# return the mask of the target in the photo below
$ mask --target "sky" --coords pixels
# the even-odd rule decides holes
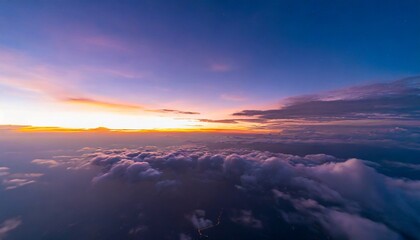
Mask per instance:
[[[324,115],[328,104],[335,109],[342,108],[342,101],[351,101],[355,110],[343,120],[354,121],[357,114],[365,114],[362,120],[366,120],[366,110],[359,109],[365,102],[353,102],[355,94],[374,105],[397,96],[400,106],[412,105],[403,109],[404,113],[388,109],[377,110],[375,120],[388,122],[396,116],[410,116],[399,121],[411,120],[418,120],[418,78],[420,70],[420,3],[416,1],[204,1],[0,1],[0,125],[29,125],[39,127],[135,129],[184,129],[279,130],[281,125],[292,122],[324,124],[333,120],[323,121],[298,114],[288,114],[274,117],[252,114],[247,110],[267,111],[271,110],[287,112],[284,106],[296,105],[295,99],[304,99],[321,111],[315,115]],[[343,117],[344,113],[332,111],[328,116]],[[366,86],[365,95],[360,95],[361,89],[354,86]],[[369,96],[378,91],[375,101]],[[319,104],[307,96],[316,96]],[[269,124],[263,119],[271,119]]]
[[[311,0],[304,1],[198,0],[163,1],[157,0],[118,1],[98,0],[0,0],[0,240],[92,239],[165,240],[241,240],[316,239],[347,240],[420,240],[420,0],[347,1]]]

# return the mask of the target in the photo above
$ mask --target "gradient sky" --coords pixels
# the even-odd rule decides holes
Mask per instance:
[[[118,129],[193,128],[250,128],[254,123],[231,124],[225,119],[235,119],[232,114],[249,109],[267,109],[278,108],[281,99],[362,85],[391,81],[420,74],[420,1],[148,1],[75,1],[0,1],[0,124],[94,128],[101,126]]]

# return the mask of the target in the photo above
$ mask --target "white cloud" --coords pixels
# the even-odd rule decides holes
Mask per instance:
[[[48,159],[35,159],[31,161],[33,164],[42,165],[49,167],[55,167],[59,165],[57,161],[56,160]]]

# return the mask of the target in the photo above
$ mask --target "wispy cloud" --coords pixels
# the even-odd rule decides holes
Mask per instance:
[[[201,113],[192,111],[187,111],[172,109],[156,109],[154,110],[148,110],[146,111],[161,113],[176,114],[193,115],[198,115]]]
[[[279,109],[261,110],[245,110],[232,114],[235,116],[257,117],[261,119],[284,120],[293,119],[319,121],[324,122],[342,120],[364,120],[368,119],[379,120],[391,120],[395,119],[404,120],[420,120],[420,77],[414,78],[409,78],[389,83],[376,84],[351,88],[319,94],[302,96],[290,98],[284,100],[285,105]]]
[[[6,234],[15,229],[19,226],[21,225],[22,221],[20,217],[16,217],[14,218],[8,219],[4,221],[4,222],[0,224],[0,240],[3,239],[6,235]]]
[[[256,118],[235,118],[231,119],[227,118],[228,119],[197,119],[201,122],[214,123],[222,123],[231,124],[248,123],[266,123],[270,121],[271,120]]]
[[[74,86],[67,84],[66,88],[60,87],[59,80],[64,78],[61,76],[65,76],[77,79],[73,72],[62,69],[59,70],[47,64],[40,63],[20,52],[8,49],[0,49],[0,84],[21,90],[42,94],[54,97],[74,91]]]
[[[9,168],[5,167],[0,167],[0,180],[2,180],[2,184],[5,189],[6,190],[10,190],[25,186],[26,185],[31,184],[36,182],[36,180],[40,177],[44,175],[40,173],[10,173]]]
[[[137,111],[143,109],[143,107],[139,105],[130,104],[114,102],[104,101],[88,98],[68,98],[64,100],[64,102],[72,104],[77,104],[89,106],[93,107],[111,109],[115,110],[128,111]]]
[[[199,119],[200,122],[215,123],[221,123],[230,124],[234,124],[238,123],[238,121],[234,119],[221,119],[217,120],[209,119]]]
[[[6,49],[0,49],[0,84],[2,84],[22,91],[29,92],[39,95],[44,100],[53,101],[66,104],[103,110],[115,111],[132,112],[143,111],[170,114],[196,115],[200,112],[164,108],[160,109],[156,109],[134,102],[127,102],[119,98],[115,99],[96,94],[88,91],[81,84],[82,80],[89,80],[89,76],[93,74],[99,74],[116,76],[121,78],[136,79],[143,78],[145,73],[114,68],[114,69],[89,67],[79,68],[76,70],[69,68],[66,69],[60,66],[44,64],[20,52]],[[101,40],[97,43],[107,45],[109,41]]]

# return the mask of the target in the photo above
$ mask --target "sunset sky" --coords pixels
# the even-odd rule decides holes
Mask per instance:
[[[420,74],[420,5],[418,1],[404,1],[396,5],[393,1],[304,1],[242,1],[126,1],[122,4],[110,1],[1,1],[0,14],[0,125],[28,125],[40,127],[135,129],[238,129],[242,130],[281,129],[279,125],[298,123],[329,124],[339,120],[347,124],[363,123],[354,115],[368,113],[360,108],[376,92],[375,99],[387,99],[390,95],[399,97],[396,104],[404,104],[407,96],[418,99],[419,79],[399,80]],[[408,111],[408,115],[396,120],[391,109],[380,109],[372,119],[383,122],[398,121],[414,125],[417,118],[416,101],[411,101],[412,107],[401,111]],[[304,98],[309,108],[320,110],[315,115],[336,116],[327,120],[307,116],[308,110],[301,104]],[[354,107],[350,113],[336,112],[349,100]],[[284,111],[279,115],[268,117],[261,112],[252,114],[261,110]],[[362,92],[353,86],[366,86]],[[325,109],[335,109],[325,115]]]
[[[309,240],[318,239],[341,240],[420,240],[420,0],[0,0],[0,240],[273,240],[286,239]]]

